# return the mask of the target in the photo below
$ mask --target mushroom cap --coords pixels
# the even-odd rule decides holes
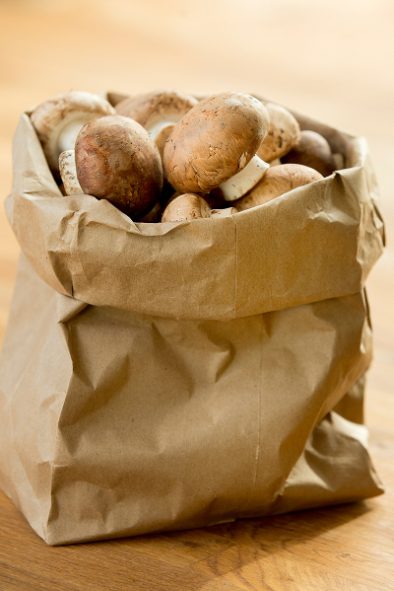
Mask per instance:
[[[260,101],[248,94],[226,92],[206,98],[189,110],[175,126],[164,147],[163,160],[166,176],[175,189],[181,192],[194,192],[207,193],[244,168],[254,155],[267,131],[269,123],[268,112]]]
[[[114,109],[109,102],[99,95],[82,91],[71,91],[43,102],[31,113],[31,120],[39,138],[49,165],[52,170],[58,170],[58,159],[60,154],[63,150],[59,144],[59,137],[63,130],[70,124],[80,122],[81,126],[91,119],[116,113]]]
[[[99,118],[88,122],[81,130],[77,138],[75,152],[78,179],[82,188],[85,193],[109,200],[120,209],[132,216],[140,216],[148,212],[159,198],[163,180],[161,159],[157,148],[144,128],[132,119],[118,115],[112,115]]]
[[[196,219],[210,217],[211,209],[203,197],[192,193],[185,193],[187,194],[178,195],[168,203],[162,215],[162,222],[175,221],[190,221]]]
[[[268,169],[260,182],[250,191],[236,202],[233,203],[238,212],[270,201],[297,187],[305,185],[315,181],[323,179],[322,175],[314,169],[298,164],[281,164]]]
[[[324,176],[331,174],[335,169],[335,164],[329,143],[321,134],[311,130],[302,130],[299,141],[283,158],[283,163],[292,163],[301,164],[313,168],[319,172]]]
[[[157,147],[158,147],[161,158],[163,158],[163,155],[165,144],[167,140],[171,134],[173,130],[175,125],[173,124],[169,124],[160,131],[157,135],[154,141],[155,141]]]
[[[300,135],[300,129],[297,119],[287,109],[275,103],[267,102],[265,106],[269,114],[270,122],[269,128],[266,136],[263,140],[257,152],[258,156],[265,161],[269,162],[284,155],[299,141]]]
[[[177,121],[199,101],[192,96],[172,91],[156,91],[129,97],[125,99],[116,105],[116,112],[121,115],[130,117],[140,123],[143,127],[148,128],[165,119],[173,122]]]

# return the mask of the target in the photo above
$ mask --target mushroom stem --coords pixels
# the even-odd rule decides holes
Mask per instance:
[[[62,152],[59,157],[59,170],[60,174],[63,184],[66,195],[83,194],[83,191],[79,183],[77,176],[75,158],[75,150],[68,150]]]
[[[222,192],[223,196],[226,201],[232,201],[236,200],[242,196],[255,186],[261,179],[270,165],[268,164],[256,155],[255,155],[243,169],[219,185]]]

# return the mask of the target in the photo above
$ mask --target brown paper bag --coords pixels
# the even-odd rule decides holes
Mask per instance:
[[[27,115],[23,115],[14,140],[14,189],[7,201],[8,216],[23,251],[0,367],[0,483],[36,531],[50,545],[201,526],[236,519],[372,497],[383,492],[367,451],[367,435],[362,412],[365,375],[371,360],[371,326],[363,282],[383,249],[383,224],[375,203],[376,185],[364,141],[299,117],[302,125],[322,131],[345,161],[346,168],[319,182],[295,190],[267,204],[228,217],[173,224],[136,224],[106,201],[89,196],[61,197]]]

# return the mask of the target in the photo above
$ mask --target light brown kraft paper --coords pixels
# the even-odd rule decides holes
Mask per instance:
[[[371,360],[371,328],[363,286],[366,275],[383,249],[383,226],[374,202],[375,184],[363,142],[342,134],[348,168],[311,186],[298,189],[272,203],[226,218],[175,224],[135,224],[108,203],[88,196],[61,198],[28,120],[24,115],[16,137],[14,156],[14,190],[8,201],[8,212],[23,252],[0,366],[0,483],[38,533],[51,545],[211,524],[232,519],[355,500],[383,492],[368,455],[362,412],[365,373]]]
[[[84,307],[44,285],[24,259],[21,265],[3,358],[0,384],[3,426],[1,448],[2,486],[19,506],[37,532],[52,544],[202,525],[229,519],[362,498],[382,492],[367,455],[365,429],[334,412],[327,414],[352,388],[366,370],[371,356],[370,329],[362,293],[256,316],[228,321],[183,321],[145,317],[105,307]]]
[[[347,168],[311,185],[298,188],[286,195],[264,205],[231,216],[197,220],[193,222],[150,224],[134,223],[107,201],[88,196],[62,197],[47,166],[42,150],[28,117],[23,115],[17,130],[14,149],[14,190],[7,202],[8,215],[22,249],[39,275],[57,291],[93,305],[107,305],[126,310],[163,317],[222,320],[266,312],[356,292],[360,290],[370,269],[382,251],[383,225],[375,204],[376,185],[364,141],[342,135],[346,146]]]

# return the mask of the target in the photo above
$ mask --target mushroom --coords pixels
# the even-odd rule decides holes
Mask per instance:
[[[296,119],[288,110],[281,106],[271,102],[266,102],[265,106],[269,114],[270,123],[268,131],[257,152],[258,156],[266,162],[271,162],[276,159],[280,158],[290,150],[299,141],[300,133],[300,128]]]
[[[226,201],[234,201],[246,193],[252,187],[261,180],[265,172],[269,168],[269,164],[265,162],[256,155],[254,155],[247,165],[237,173],[232,176],[227,180],[221,183],[219,187]]]
[[[268,129],[269,119],[267,111],[262,103],[250,95],[228,92],[206,98],[189,110],[175,126],[164,147],[163,159],[164,169],[168,180],[175,189],[183,193],[193,192],[205,194],[217,188],[221,190],[226,200],[231,201],[240,197],[260,180],[269,166],[255,154]]]
[[[159,148],[162,147],[169,134],[169,127],[172,128],[176,122],[180,120],[182,116],[198,103],[197,99],[192,96],[172,91],[156,91],[127,98],[116,105],[116,110],[118,114],[132,118],[142,125],[148,132],[152,140],[156,142]]]
[[[142,216],[148,212],[159,199],[163,181],[162,166],[158,150],[143,127],[132,119],[118,115],[110,115],[93,120],[84,125],[78,135],[75,150],[76,167],[78,179],[84,192],[100,199],[105,198],[125,212],[133,217]]]
[[[177,221],[189,221],[201,218],[208,218],[211,214],[211,209],[206,201],[199,195],[192,193],[184,193],[186,194],[179,195],[170,201],[166,207],[162,215],[162,222]]]
[[[237,211],[235,207],[231,206],[229,207],[217,209],[211,209],[211,213],[210,217],[212,218],[216,218],[220,217],[221,218],[225,217],[229,217],[235,213],[237,213]]]
[[[62,152],[59,157],[59,170],[63,185],[66,195],[81,194],[83,192],[77,177],[75,158],[75,150],[68,150]]]
[[[40,140],[50,168],[54,171],[58,171],[58,161],[60,153],[74,148],[77,135],[82,126],[91,119],[116,113],[114,109],[103,97],[90,93],[79,91],[71,91],[39,104],[31,114],[31,120]]]
[[[162,210],[161,204],[159,202],[155,203],[151,210],[140,219],[138,220],[139,222],[148,223],[153,223],[160,222],[161,218]]]
[[[161,156],[163,159],[163,155],[165,144],[167,140],[171,134],[173,129],[175,125],[173,124],[168,124],[168,125],[164,127],[159,131],[154,140]]]
[[[322,175],[314,169],[302,165],[294,164],[282,164],[271,168],[266,172],[262,180],[249,192],[240,199],[234,205],[237,211],[242,211],[267,202],[297,187],[308,184],[315,181],[323,179]]]
[[[310,130],[301,131],[299,142],[283,157],[283,163],[292,163],[301,164],[313,168],[319,172],[324,176],[328,176],[334,171],[336,166],[333,157],[329,143],[320,133]]]

